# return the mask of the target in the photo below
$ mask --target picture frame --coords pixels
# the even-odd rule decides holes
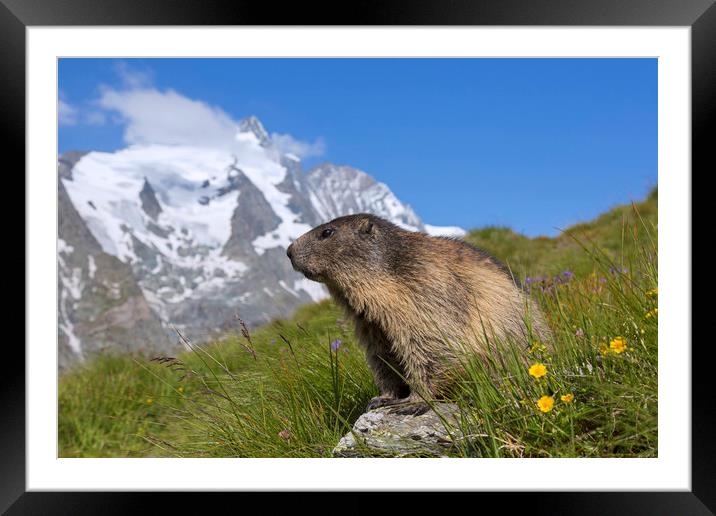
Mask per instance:
[[[109,25],[435,25],[453,26],[478,25],[590,26],[690,26],[692,39],[692,169],[714,169],[709,135],[715,110],[713,77],[716,60],[716,9],[711,1],[690,1],[686,2],[641,0],[592,2],[531,2],[527,8],[523,2],[472,2],[465,0],[442,5],[437,2],[366,2],[352,12],[314,4],[309,7],[296,5],[280,10],[247,2],[214,2],[205,6],[196,1],[184,2],[179,7],[168,4],[148,6],[135,0],[113,1],[91,4],[76,0],[63,3],[61,9],[52,1],[3,0],[0,10],[0,47],[3,82],[2,111],[5,115],[7,147],[19,157],[19,167],[24,167],[25,99],[25,29],[32,26]],[[708,346],[692,346],[692,488],[690,492],[571,493],[552,493],[540,495],[542,508],[530,508],[532,512],[577,512],[584,514],[614,511],[625,514],[655,513],[706,514],[716,512],[716,496],[710,488],[716,477],[714,433],[714,389],[707,384]],[[119,493],[26,492],[25,402],[26,398],[25,356],[18,346],[8,346],[8,350],[15,353],[5,374],[2,410],[3,428],[0,468],[0,508],[12,514],[40,513],[50,514],[67,512],[62,508],[73,507],[72,512],[96,512],[107,506],[123,513],[142,503],[146,495]],[[532,507],[534,495],[523,493],[518,496],[509,493],[511,505]]]

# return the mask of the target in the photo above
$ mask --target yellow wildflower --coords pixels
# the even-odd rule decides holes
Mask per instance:
[[[657,317],[658,313],[658,308],[655,308],[646,313],[645,318],[647,318],[648,319],[653,317]]]
[[[658,287],[657,287],[646,292],[646,295],[650,297],[654,297],[658,296]]]
[[[601,344],[599,351],[602,356],[607,356],[610,350],[608,346],[607,345],[603,343],[604,344]]]
[[[177,390],[178,390],[179,393],[183,393],[184,391],[184,390],[183,386],[179,386]]]
[[[612,352],[616,353],[620,353],[624,352],[627,348],[626,339],[620,336],[611,340],[609,344],[609,348]]]
[[[530,352],[542,351],[546,351],[546,349],[547,349],[545,345],[539,341],[535,341],[531,347]]]
[[[561,395],[560,398],[562,402],[568,403],[572,402],[574,398],[574,395],[571,393],[567,393],[569,394]]]
[[[528,371],[530,375],[536,378],[542,377],[547,374],[547,369],[545,365],[541,363],[535,363],[529,367]]]
[[[538,409],[544,413],[551,411],[554,405],[554,398],[550,396],[545,395],[540,398],[537,402]]]
[[[152,405],[153,403],[153,399],[151,398],[147,398],[146,400],[146,404],[148,405]]]

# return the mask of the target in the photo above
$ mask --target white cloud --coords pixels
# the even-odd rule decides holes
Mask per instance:
[[[240,148],[246,151],[246,147],[255,144],[253,138],[242,138],[239,134],[239,123],[221,109],[199,100],[190,99],[173,90],[160,91],[154,88],[130,88],[123,91],[104,87],[98,103],[103,109],[117,113],[120,117],[120,122],[126,125],[124,135],[125,141],[130,144],[174,144],[236,150]],[[282,153],[291,153],[301,158],[322,155],[325,151],[325,142],[320,138],[312,143],[299,140],[290,135],[273,133],[270,139],[274,147]]]
[[[100,111],[90,111],[83,115],[83,122],[88,125],[92,125],[97,126],[106,124],[107,118],[104,112]]]
[[[253,137],[239,132],[239,122],[220,108],[199,100],[189,98],[171,89],[161,91],[152,85],[152,72],[145,70],[137,70],[121,60],[115,68],[121,87],[100,86],[100,98],[90,104],[94,107],[81,110],[63,101],[60,94],[60,123],[66,125],[83,124],[96,126],[111,123],[125,126],[123,137],[127,144],[158,144],[185,145],[248,152],[258,143]],[[301,141],[288,134],[273,133],[270,138],[273,148],[284,154],[291,153],[300,158],[319,156],[325,153],[325,142],[320,137],[313,143]]]
[[[151,86],[152,82],[152,73],[148,70],[139,70],[133,67],[131,67],[124,61],[119,61],[115,67],[116,72],[125,87],[131,89],[147,88]]]
[[[78,120],[78,110],[67,102],[60,98],[58,101],[58,121],[60,125],[73,125],[77,124]]]
[[[102,108],[117,112],[126,126],[124,134],[125,141],[130,144],[143,143],[176,144],[226,148],[234,145],[236,141],[235,136],[238,130],[238,125],[231,117],[220,109],[209,105],[203,102],[190,99],[172,90],[162,92],[152,88],[130,89],[121,91],[105,88],[102,92],[99,103]]]
[[[322,138],[318,138],[315,142],[311,143],[298,140],[288,134],[272,133],[271,140],[275,147],[284,154],[289,153],[293,154],[300,158],[320,156],[325,153],[325,143]]]

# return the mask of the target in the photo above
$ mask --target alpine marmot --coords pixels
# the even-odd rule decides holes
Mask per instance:
[[[486,353],[486,340],[522,339],[526,344],[531,339],[547,340],[549,332],[538,307],[532,302],[504,265],[486,253],[461,240],[408,231],[374,215],[358,214],[338,218],[315,228],[301,236],[288,247],[287,254],[294,268],[310,279],[324,283],[335,300],[354,320],[357,339],[365,348],[368,362],[380,394],[369,403],[368,409],[393,404],[423,405],[421,399],[439,397],[461,364],[460,354],[466,352],[479,355]]]

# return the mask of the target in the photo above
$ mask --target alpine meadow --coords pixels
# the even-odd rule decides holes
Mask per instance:
[[[667,457],[666,427],[658,428],[658,189],[660,181],[658,58],[455,57],[67,58],[58,59],[57,154],[57,178],[57,342],[43,344],[57,361],[57,455],[64,458],[644,458]],[[662,180],[662,210],[671,191]],[[346,463],[316,461],[330,468]]]
[[[450,439],[443,455],[455,457],[657,457],[658,258],[657,221],[658,192],[654,188],[644,201],[617,206],[593,220],[564,229],[558,236],[530,238],[505,227],[486,227],[470,231],[462,238],[503,261],[533,299],[540,304],[553,335],[552,342],[502,342],[490,347],[488,358],[466,362],[449,400],[458,407],[458,418],[443,421]],[[144,353],[108,348],[77,364],[59,376],[59,456],[64,457],[330,457],[339,439],[350,432],[376,390],[362,350],[356,343],[351,323],[330,299],[301,305],[292,318],[277,318],[253,330],[239,317],[221,338],[200,345],[178,327],[175,331],[185,351]]]

